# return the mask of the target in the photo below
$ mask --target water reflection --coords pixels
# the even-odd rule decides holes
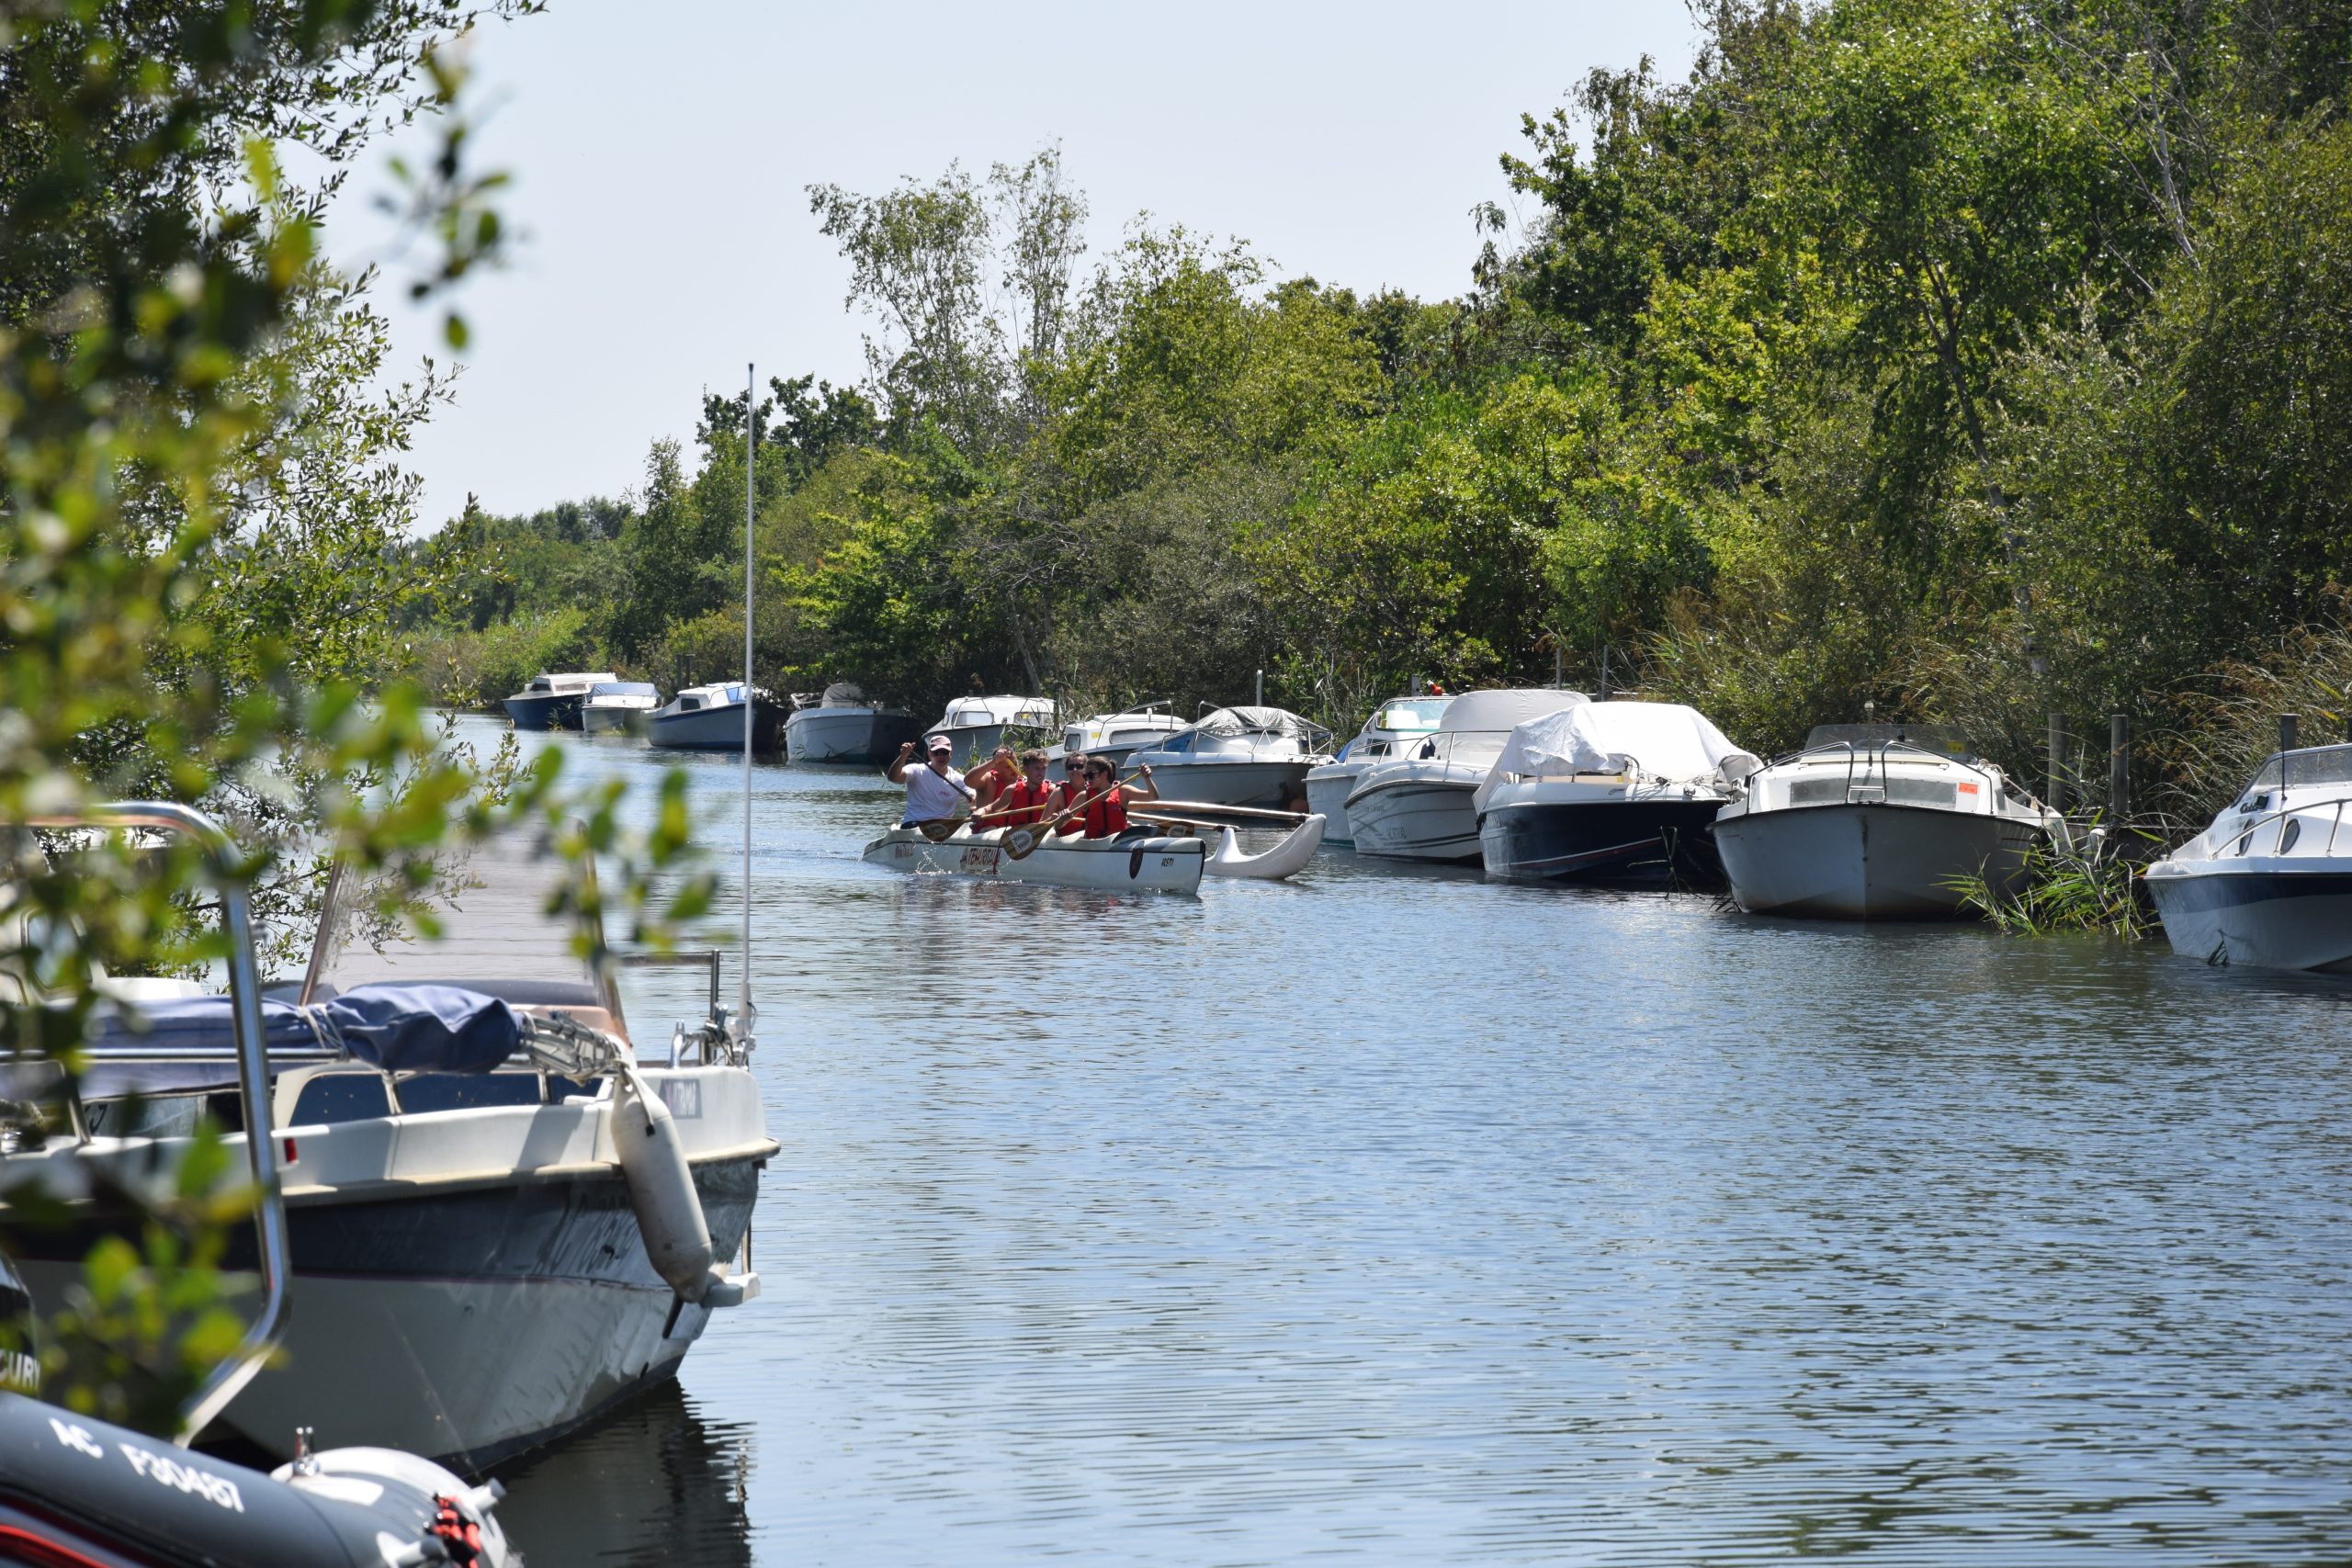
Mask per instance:
[[[643,1393],[605,1419],[547,1452],[531,1456],[496,1472],[510,1492],[498,1511],[509,1537],[534,1565],[673,1562],[717,1568],[752,1563],[747,1502],[753,1471],[752,1431],[745,1423],[707,1420],[673,1382]]]
[[[1915,1562],[2340,1561],[2352,1519],[2341,1441],[2352,1325],[2352,1082],[2346,982],[2213,971],[2150,948],[1741,919],[1706,897],[1562,893],[1326,854],[1298,885],[1210,885],[1196,900],[903,877],[857,862],[896,796],[876,775],[763,766],[753,777],[761,1071],[782,1153],[767,1173],[757,1225],[765,1300],[718,1320],[683,1371],[686,1394],[747,1470],[748,1561],[762,1562],[1736,1562],[1858,1551]],[[733,762],[688,757],[697,810],[724,844],[741,807]],[[690,976],[630,971],[637,1016],[690,1012]],[[514,1483],[518,1504],[582,1495],[564,1453]],[[662,760],[600,747],[590,760],[650,777]]]

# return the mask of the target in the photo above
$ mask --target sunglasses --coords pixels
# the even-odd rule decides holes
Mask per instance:
[[[1082,764],[1072,762],[1065,765],[1065,771],[1073,773],[1080,773],[1084,771]]]

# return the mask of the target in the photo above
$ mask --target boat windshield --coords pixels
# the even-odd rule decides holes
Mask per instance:
[[[1434,730],[1438,726],[1445,708],[1452,699],[1448,696],[1395,700],[1387,703],[1376,713],[1372,728],[1409,733],[1422,733]]]
[[[2352,744],[2295,750],[2267,759],[2248,787],[2256,791],[2278,785],[2282,778],[2289,788],[2352,784]]]
[[[441,852],[435,860],[433,884],[421,895],[439,928],[439,940],[426,940],[406,923],[383,915],[373,887],[355,884],[342,869],[333,877],[305,980],[304,999],[321,1000],[364,984],[429,982],[458,985],[516,1002],[607,1008],[620,1030],[617,993],[581,954],[574,939],[583,931],[581,922],[546,914],[568,868],[533,838],[509,836]]]
[[[1922,750],[1962,760],[1973,759],[1977,753],[1960,732],[1944,727],[1927,725],[1870,723],[1815,726],[1807,738],[1806,749],[1847,745],[1860,749],[1899,742]]]

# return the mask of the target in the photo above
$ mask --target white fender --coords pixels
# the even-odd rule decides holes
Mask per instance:
[[[726,1283],[717,1269],[708,1230],[674,1119],[665,1102],[647,1086],[632,1067],[616,1070],[611,1124],[616,1155],[650,1261],[660,1275],[688,1303],[701,1303],[716,1284]]]
[[[1233,827],[1224,828],[1220,844],[1204,864],[1205,874],[1239,878],[1273,879],[1285,878],[1304,867],[1318,849],[1324,835],[1327,818],[1317,814],[1309,816],[1295,829],[1263,852],[1253,855],[1240,852]]]

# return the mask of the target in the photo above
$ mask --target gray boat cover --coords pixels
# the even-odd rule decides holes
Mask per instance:
[[[1309,746],[1329,738],[1329,731],[1295,713],[1272,707],[1238,706],[1217,709],[1200,720],[1193,728],[1207,735],[1229,738],[1250,735],[1264,735],[1289,738]]]

